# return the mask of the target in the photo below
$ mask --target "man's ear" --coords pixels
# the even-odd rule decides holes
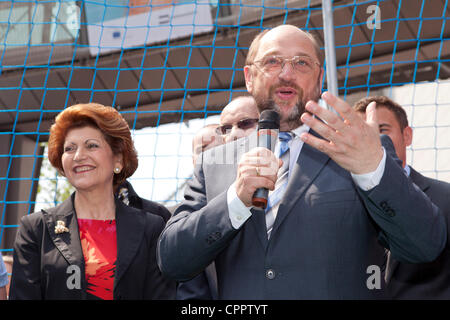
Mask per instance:
[[[322,67],[320,72],[319,79],[319,89],[321,93],[324,77],[324,68]]]
[[[411,127],[409,126],[408,126],[404,128],[403,133],[403,137],[405,144],[405,146],[410,146],[412,143],[413,135],[413,131]]]
[[[252,93],[253,85],[253,75],[252,71],[251,66],[246,65],[245,67],[244,65],[244,74],[246,85],[247,90],[250,94]]]

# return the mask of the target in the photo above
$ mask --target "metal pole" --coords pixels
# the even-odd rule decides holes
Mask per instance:
[[[335,43],[334,36],[333,10],[332,5],[332,0],[322,0],[322,9],[324,29],[325,53],[326,61],[327,83],[327,88],[333,95],[338,96],[337,72],[336,65]]]

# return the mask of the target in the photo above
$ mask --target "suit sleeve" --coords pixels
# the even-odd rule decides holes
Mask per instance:
[[[41,280],[40,263],[41,259],[40,254],[40,246],[39,237],[35,234],[38,232],[39,224],[33,226],[33,225],[30,221],[30,216],[26,216],[21,219],[21,223],[17,234],[14,246],[13,265],[9,299],[14,300],[39,300],[43,299],[41,288]]]
[[[177,209],[160,236],[158,247],[158,261],[161,271],[168,276],[179,281],[185,281],[190,280],[206,268],[227,245],[230,240],[240,231],[233,228],[229,216],[227,202],[227,194],[226,190],[210,201],[206,201],[206,190],[202,166],[197,164],[194,174],[194,178],[187,184],[185,192],[185,201]]]
[[[371,216],[380,228],[379,241],[390,250],[394,258],[400,261],[411,263],[420,263],[433,261],[444,249],[447,239],[447,228],[445,218],[440,209],[414,184],[410,181],[397,161],[391,140],[385,136],[382,140],[387,152],[385,170],[382,178],[378,186],[366,192],[359,190],[364,202]]]
[[[152,233],[150,237],[150,251],[148,264],[144,299],[161,300],[170,300],[175,298],[176,282],[169,279],[162,275],[157,265],[156,258],[156,250],[158,238],[164,227],[163,217],[153,216],[158,219],[153,219],[148,222],[152,229]]]
[[[202,272],[191,280],[184,282],[180,282],[177,287],[176,300],[211,300],[213,299],[208,283],[205,272]]]

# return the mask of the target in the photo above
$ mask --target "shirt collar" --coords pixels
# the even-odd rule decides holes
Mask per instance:
[[[305,124],[302,125],[291,131],[291,132],[295,134],[295,137],[293,138],[299,137],[302,133],[307,132],[310,130],[310,127]]]
[[[407,165],[405,165],[405,167],[403,169],[406,175],[409,177],[410,175],[411,170],[409,166]]]

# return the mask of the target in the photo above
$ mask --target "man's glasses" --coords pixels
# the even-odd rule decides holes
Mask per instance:
[[[240,129],[245,130],[255,127],[255,126],[259,119],[253,119],[247,118],[249,119],[243,119],[239,121],[235,124],[234,125],[230,124],[222,125],[217,127],[216,130],[217,134],[224,135],[229,134],[234,126],[236,126]]]
[[[283,69],[286,63],[290,63],[293,70],[298,73],[307,73],[312,71],[316,65],[320,67],[320,64],[309,56],[295,56],[291,58],[284,58],[280,56],[269,56],[254,62],[253,64],[264,73],[268,75],[278,75]]]

